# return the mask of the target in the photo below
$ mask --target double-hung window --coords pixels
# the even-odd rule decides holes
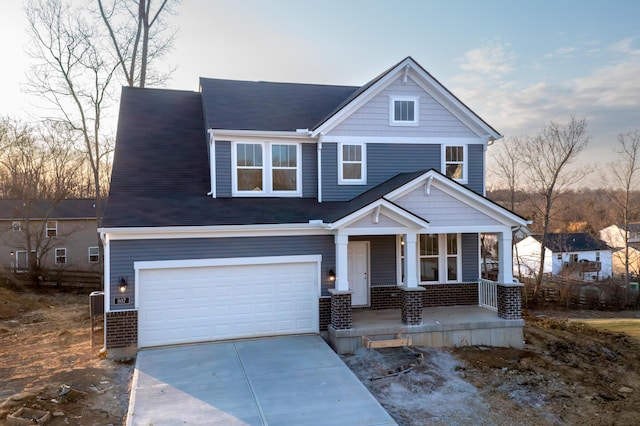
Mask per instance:
[[[19,221],[13,221],[12,224],[12,232],[20,232],[21,230],[21,222]]]
[[[258,196],[272,195],[297,196],[301,193],[300,178],[301,174],[300,165],[300,148],[299,144],[264,142],[257,143],[247,142],[236,142],[232,152],[233,169],[233,195]]]
[[[67,262],[67,252],[66,248],[56,248],[55,251],[55,264],[66,264]]]
[[[344,143],[338,145],[338,171],[339,173],[338,180],[340,184],[366,184],[366,144],[350,144]]]
[[[403,96],[395,96],[390,97],[389,112],[389,124],[392,126],[417,126],[419,123],[419,97]]]
[[[46,233],[47,237],[56,237],[57,235],[57,221],[47,221],[46,224]]]
[[[467,179],[467,152],[466,145],[445,145],[443,148],[443,171],[446,176],[462,183],[466,183]]]
[[[432,283],[459,282],[461,274],[460,249],[460,245],[459,234],[421,234],[419,237],[419,259],[420,281],[423,283]]]
[[[88,250],[88,259],[89,263],[97,263],[99,260],[99,247],[89,247]]]

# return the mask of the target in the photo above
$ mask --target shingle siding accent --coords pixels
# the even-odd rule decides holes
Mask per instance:
[[[135,304],[134,261],[147,261],[193,259],[251,257],[322,254],[321,277],[322,295],[328,295],[327,290],[335,285],[329,282],[327,273],[328,269],[335,267],[335,254],[334,237],[330,235],[315,236],[211,238],[175,239],[141,240],[119,240],[111,241],[110,272],[110,288],[111,294],[119,294],[119,282],[121,277],[125,277],[129,283],[127,291],[123,296],[128,296],[130,303],[126,305],[115,305],[111,299],[111,310],[131,309]]]
[[[303,197],[310,198],[316,198],[318,189],[317,184],[317,144],[302,143],[302,149],[302,191]]]
[[[216,196],[222,198],[231,197],[232,191],[232,180],[231,176],[232,172],[231,155],[231,143],[227,141],[216,141],[215,155],[216,155],[215,161],[216,173],[216,189],[217,193]]]
[[[105,316],[106,320],[106,332],[105,345],[106,349],[124,348],[132,346],[137,346],[138,340],[138,310],[125,310],[127,311],[110,312],[106,312]]]

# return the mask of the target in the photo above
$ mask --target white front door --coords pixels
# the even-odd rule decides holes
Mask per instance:
[[[364,241],[348,242],[348,276],[349,288],[352,293],[352,306],[364,306],[369,305],[369,242]]]

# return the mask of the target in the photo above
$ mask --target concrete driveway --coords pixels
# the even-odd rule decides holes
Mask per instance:
[[[126,425],[168,425],[187,424],[210,425],[396,425],[394,421],[365,387],[332,350],[320,336],[288,336],[260,339],[159,348],[139,351],[137,358]]]

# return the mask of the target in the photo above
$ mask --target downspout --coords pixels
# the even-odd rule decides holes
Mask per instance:
[[[322,162],[321,158],[322,156],[322,144],[324,137],[324,133],[320,133],[318,137],[317,148],[317,166],[318,170],[317,175],[317,184],[318,190],[317,197],[319,203],[322,203],[322,171],[321,173]]]
[[[209,137],[209,145],[208,149],[210,168],[210,182],[211,190],[206,194],[212,196],[212,198],[216,198],[216,181],[215,158],[215,139],[213,129],[208,129]]]

